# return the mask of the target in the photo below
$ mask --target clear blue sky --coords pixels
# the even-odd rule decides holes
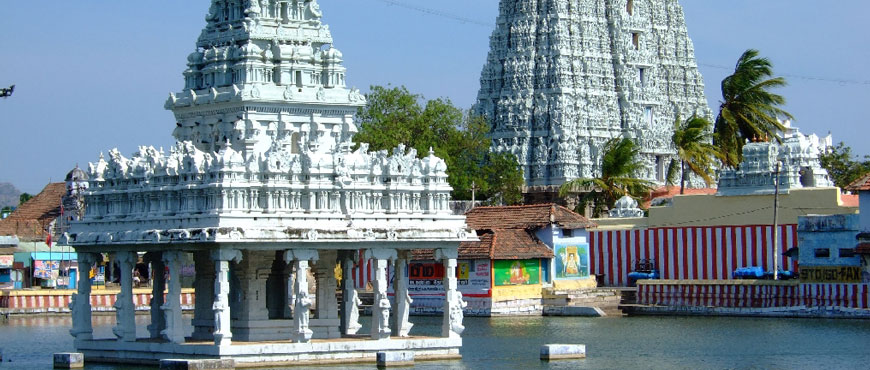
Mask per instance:
[[[85,167],[101,153],[117,146],[127,156],[139,145],[170,146],[175,120],[162,106],[169,92],[181,90],[186,57],[193,49],[209,4],[208,0],[178,0],[124,1],[111,0],[57,1],[1,1],[0,10],[0,86],[17,84],[13,98],[0,99],[0,182],[10,182],[23,191],[35,193],[50,181],[60,181],[75,164]],[[681,0],[707,88],[707,97],[715,112],[720,98],[719,81],[730,72],[718,66],[731,67],[745,48],[757,48],[774,62],[776,72],[786,75],[791,86],[781,90],[803,133],[833,134],[835,142],[844,141],[859,154],[870,154],[865,108],[870,100],[870,51],[863,28],[870,6],[867,0]],[[487,55],[489,35],[498,10],[498,0],[394,0],[401,3],[455,15],[470,22],[389,4],[387,0],[320,0],[325,22],[331,27],[336,47],[343,51],[348,69],[348,83],[367,91],[370,85],[404,85],[428,98],[446,97],[463,108],[472,106],[479,86],[479,73]],[[858,83],[811,80],[797,76],[854,81]]]

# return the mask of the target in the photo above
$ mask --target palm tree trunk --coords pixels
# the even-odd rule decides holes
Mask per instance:
[[[685,161],[681,161],[681,183],[680,194],[683,195],[684,193],[686,177],[685,168]]]

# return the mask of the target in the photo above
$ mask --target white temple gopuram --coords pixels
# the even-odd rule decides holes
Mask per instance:
[[[114,150],[90,165],[85,215],[64,235],[78,253],[79,267],[91,266],[105,255],[121,264],[120,291],[115,304],[117,321],[111,338],[95,338],[91,324],[90,281],[82,278],[72,304],[75,347],[90,361],[156,364],[159,359],[235,359],[237,366],[317,363],[321,361],[374,361],[376,351],[414,351],[417,359],[458,357],[461,344],[463,299],[456,289],[455,267],[459,242],[477,239],[466,227],[464,216],[453,216],[448,205],[450,195],[445,162],[431,153],[419,160],[415,151],[399,147],[392,151],[369,152],[365,144],[353,150],[354,114],[366,100],[358,90],[346,88],[342,53],[332,47],[332,37],[316,0],[213,0],[206,16],[207,23],[186,63],[184,90],[170,95],[165,105],[176,117],[173,134],[178,143],[168,151],[143,146],[129,158]],[[399,299],[388,299],[387,266],[405,272],[412,249],[433,249],[446,270],[443,328],[433,336],[410,335],[407,273],[397,274],[393,288]],[[133,266],[141,256],[155,270],[148,336],[137,336],[132,292]],[[373,262],[374,307],[370,329],[362,333],[352,270],[362,255]],[[181,262],[188,254],[195,260],[195,309],[189,330],[180,305]],[[308,276],[316,280],[316,291],[309,291]],[[336,266],[341,265],[343,281],[336,281]]]
[[[694,115],[712,118],[704,93],[704,84],[696,64],[693,45],[688,35],[682,9],[677,0],[501,0],[496,28],[490,39],[491,49],[481,75],[481,86],[474,111],[488,118],[493,128],[491,134],[493,151],[514,153],[524,171],[527,186],[545,192],[572,179],[599,176],[603,145],[611,138],[623,136],[632,138],[640,148],[646,168],[636,176],[660,183],[664,183],[667,164],[676,151],[670,142],[676,117],[688,118]]]

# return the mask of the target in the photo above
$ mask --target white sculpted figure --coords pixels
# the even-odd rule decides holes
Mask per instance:
[[[349,289],[345,308],[348,315],[349,316],[348,321],[347,334],[356,334],[361,327],[361,325],[359,322],[359,312],[358,308],[362,303],[362,302],[356,289]]]
[[[302,342],[306,342],[311,339],[313,332],[308,328],[309,324],[310,307],[312,306],[312,301],[307,290],[302,289],[299,293],[296,300],[294,310],[294,316],[297,321],[298,334],[297,341]]]
[[[389,326],[389,322],[390,310],[391,306],[386,294],[382,294],[380,299],[377,305],[377,313],[380,318],[378,332],[383,338],[389,337],[391,331]]]
[[[413,326],[413,324],[409,322],[409,313],[411,305],[413,300],[407,290],[405,290],[404,294],[405,306],[404,304],[405,309],[401,312],[402,316],[398,322],[400,327],[396,329],[399,330],[399,335],[403,337],[407,336]]]
[[[454,301],[450,306],[451,308],[449,313],[450,323],[450,327],[452,331],[458,334],[462,334],[465,328],[462,324],[464,317],[463,309],[467,307],[467,303],[463,300],[461,292],[456,291],[453,297]]]

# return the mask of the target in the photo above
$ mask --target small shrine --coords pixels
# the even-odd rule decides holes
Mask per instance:
[[[790,121],[781,122],[786,129],[782,132],[781,143],[769,138],[755,138],[743,147],[743,159],[738,168],[723,170],[720,175],[717,194],[723,196],[774,194],[777,178],[780,193],[787,193],[792,189],[826,187],[833,187],[834,185],[825,169],[821,167],[820,158],[825,149],[832,146],[832,136],[821,138],[814,134],[804,135],[796,127],[792,127]]]
[[[90,280],[82,279],[71,304],[76,349],[89,361],[155,364],[162,359],[234,359],[238,366],[374,361],[377,351],[414,351],[416,359],[459,358],[464,304],[455,279],[459,242],[477,240],[461,216],[452,215],[445,162],[431,152],[421,157],[414,149],[370,152],[366,144],[354,146],[354,114],[366,99],[357,89],[346,88],[342,53],[332,46],[332,37],[316,0],[213,0],[205,19],[207,23],[186,63],[184,90],[169,95],[165,107],[174,113],[176,145],[167,151],[144,146],[127,158],[116,149],[89,166],[84,196],[85,211],[64,236],[75,249],[82,270],[107,256],[120,266],[120,291],[114,304],[117,321],[111,338],[95,338],[91,321]],[[429,249],[444,267],[443,326],[436,336],[414,335],[409,321],[408,262],[412,251]],[[134,265],[141,257],[155,271],[148,336],[137,335],[132,289]],[[362,333],[353,271],[366,261],[372,266],[374,302],[370,329]],[[192,257],[195,268],[195,308],[192,319],[182,315],[180,295],[182,261]],[[388,298],[387,291],[391,283],[397,299]],[[398,278],[388,281],[388,265]]]

